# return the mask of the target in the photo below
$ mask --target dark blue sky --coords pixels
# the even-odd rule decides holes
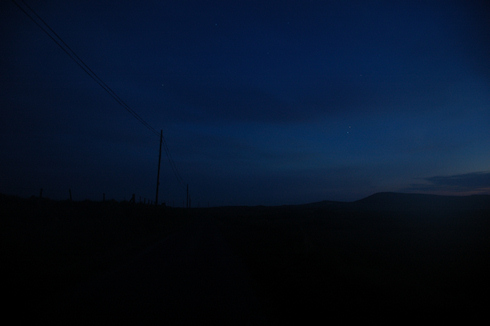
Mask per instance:
[[[293,204],[325,200],[355,200],[380,191],[392,191],[449,194],[490,193],[490,9],[483,1],[108,1],[25,1],[69,45],[84,62],[155,130],[162,130],[183,183],[179,181],[165,156],[162,162],[160,201],[181,206],[185,196],[185,184],[189,184],[193,205],[259,205]],[[129,199],[132,193],[154,200],[159,139],[115,101],[11,1],[2,1],[0,8],[0,110],[0,192],[26,196],[37,195],[42,187],[47,198],[66,198],[70,187],[75,199],[101,199],[104,192],[108,198]]]

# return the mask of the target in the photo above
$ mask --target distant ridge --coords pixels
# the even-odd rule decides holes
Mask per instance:
[[[357,209],[368,210],[386,210],[395,211],[400,210],[404,211],[419,210],[473,210],[490,209],[490,195],[451,196],[423,194],[415,194],[388,192],[380,192],[372,195],[360,200],[350,203],[350,207]]]
[[[310,203],[297,205],[293,205],[293,206],[297,206],[313,208],[317,208],[330,207],[339,206],[347,204],[347,202],[333,201],[326,200],[317,202]]]

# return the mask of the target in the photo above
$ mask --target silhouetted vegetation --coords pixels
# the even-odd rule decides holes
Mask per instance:
[[[488,255],[490,251],[490,209],[486,205],[488,197],[467,197],[458,199],[442,197],[437,198],[384,194],[353,203],[328,202],[306,205],[271,207],[232,207],[179,209],[113,202],[57,202],[39,199],[25,199],[1,196],[2,224],[2,264],[7,273],[5,278],[12,304],[42,309],[41,302],[48,297],[55,300],[58,294],[93,277],[120,265],[158,241],[197,222],[215,224],[234,254],[243,262],[268,323],[272,324],[319,318],[325,320],[335,316],[354,317],[358,314],[382,314],[387,311],[400,314],[429,313],[434,315],[452,313],[470,314],[484,313],[486,306],[485,297],[490,289],[487,280],[490,270]],[[180,307],[185,312],[189,307]]]
[[[182,209],[175,209],[123,202],[110,201],[100,202],[82,201],[84,202],[59,201],[37,198],[26,199],[10,196],[0,195],[2,253],[1,254],[5,285],[8,290],[10,303],[30,307],[36,307],[70,287],[79,284],[124,262],[137,253],[189,221],[183,217]]]

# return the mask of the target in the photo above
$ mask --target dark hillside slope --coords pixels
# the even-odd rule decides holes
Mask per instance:
[[[399,318],[422,316],[464,316],[480,314],[487,310],[482,298],[490,289],[488,285],[490,242],[490,210],[486,209],[488,196],[454,197],[381,193],[356,202],[348,203],[321,202],[311,205],[239,210],[232,216],[232,207],[225,215],[218,214],[223,234],[246,264],[252,277],[256,280],[267,307],[279,324],[312,321],[316,318],[340,317],[346,319],[373,317],[380,318],[388,313]]]
[[[16,312],[21,307],[23,316],[16,315],[16,319],[26,316],[31,316],[33,309],[49,299],[56,297],[68,288],[86,281],[99,274],[109,271],[123,263],[149,246],[188,223],[188,219],[182,217],[181,211],[167,208],[113,201],[99,202],[56,201],[37,198],[28,199],[0,194],[0,270],[3,276],[1,280],[2,293],[8,300],[5,312]]]
[[[320,321],[382,319],[390,315],[396,318],[433,316],[438,317],[487,315],[488,306],[484,299],[490,291],[488,279],[490,272],[490,210],[487,196],[454,197],[381,193],[356,202],[322,202],[312,205],[198,208],[186,210],[125,203],[58,202],[0,196],[0,261],[4,277],[2,285],[9,304],[6,311],[14,312],[22,308],[25,316],[41,311],[51,311],[56,317],[61,306],[68,305],[66,312],[79,312],[88,316],[84,302],[96,316],[99,310],[111,321],[131,316],[142,325],[144,320],[157,322],[151,324],[173,324],[194,318],[200,323],[212,320],[236,324],[236,316],[251,314],[250,320],[266,321],[269,325],[308,324]],[[78,289],[84,289],[80,301],[64,300],[78,295]]]
[[[450,210],[475,210],[490,209],[490,195],[455,196],[447,196],[420,194],[411,194],[384,192],[375,194],[360,200],[351,203],[350,207],[362,210],[391,211],[437,210],[447,211]]]

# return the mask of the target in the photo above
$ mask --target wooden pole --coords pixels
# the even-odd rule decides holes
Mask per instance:
[[[159,182],[160,174],[161,156],[162,148],[163,132],[161,129],[160,138],[159,156],[158,163],[157,181],[156,190],[156,194],[155,205],[158,205],[158,198],[159,188],[160,180]]]

